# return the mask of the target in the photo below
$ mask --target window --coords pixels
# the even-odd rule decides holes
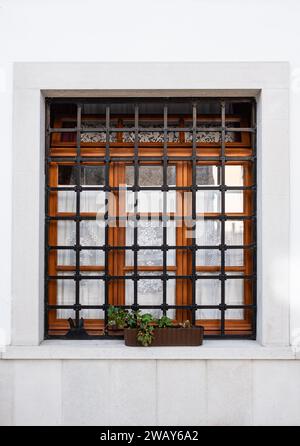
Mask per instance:
[[[46,276],[45,285],[46,337],[65,337],[69,329],[69,318],[77,329],[83,324],[89,336],[106,338],[107,308],[111,304],[153,313],[158,316],[165,314],[180,322],[189,319],[195,324],[204,325],[206,337],[240,337],[255,338],[256,332],[256,164],[255,101],[251,99],[186,99],[134,99],[88,100],[48,99],[46,115],[47,132],[46,139]]]

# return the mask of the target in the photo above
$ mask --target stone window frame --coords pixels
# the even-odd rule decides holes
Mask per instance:
[[[174,96],[203,97],[207,96],[228,97],[252,96],[257,98],[258,151],[258,200],[257,204],[258,224],[258,253],[257,258],[258,280],[257,298],[258,302],[257,343],[261,345],[282,347],[290,345],[289,284],[289,136],[289,64],[284,62],[190,63],[14,63],[13,157],[13,232],[12,287],[13,291],[12,310],[12,345],[37,346],[43,341],[44,331],[44,176],[44,123],[45,97],[125,97],[129,96],[146,97]]]

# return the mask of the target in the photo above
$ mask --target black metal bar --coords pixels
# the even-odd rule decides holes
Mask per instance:
[[[165,248],[167,245],[167,223],[166,219],[167,211],[167,197],[168,179],[167,175],[168,163],[168,106],[164,104],[164,111],[163,109],[164,117],[164,128],[163,133],[164,131],[163,154],[163,188],[162,186],[163,194],[163,223],[162,221],[163,229],[163,273],[164,277],[163,282],[163,305],[165,306],[167,303],[167,282],[166,278],[167,272],[167,251]],[[167,314],[165,307],[163,309],[163,315]]]
[[[150,280],[155,279],[159,279],[163,280],[165,276],[167,280],[186,279],[201,279],[213,280],[211,279],[220,280],[225,279],[236,280],[245,279],[252,280],[256,278],[256,274],[239,274],[237,275],[225,273],[216,274],[215,276],[202,274],[200,275],[198,274],[194,276],[192,274],[188,275],[175,275],[167,273],[166,275],[162,274],[151,274],[151,276],[143,274],[139,273],[130,275],[107,275],[91,275],[78,274],[78,281],[85,280],[102,280],[106,281],[117,280],[135,280],[146,279]],[[56,275],[49,275],[47,280],[74,280],[74,275],[62,275],[64,276]]]
[[[195,324],[196,320],[196,263],[196,218],[197,214],[196,203],[197,183],[196,178],[197,156],[197,136],[196,132],[197,122],[197,104],[193,102],[192,109],[192,123],[193,127],[192,132],[192,226],[190,229],[192,232],[192,273],[193,279],[191,280],[192,288],[192,305],[194,309],[192,311],[192,323]]]
[[[49,153],[51,142],[51,137],[49,132],[50,124],[50,101],[46,99],[45,108],[45,158],[44,162],[45,184],[45,217],[49,212],[49,196],[48,192],[47,187],[49,183],[49,166],[47,161]],[[48,277],[49,272],[48,267],[48,256],[49,234],[48,236],[49,228],[49,223],[45,218],[44,241],[45,250],[44,255],[44,272],[45,278]],[[48,326],[49,328],[48,319],[48,314],[47,307],[49,298],[48,287],[48,283],[45,279],[44,284],[44,335],[46,339],[48,336]]]
[[[57,98],[46,101],[45,174],[45,337],[49,337],[48,328],[48,312],[63,309],[75,310],[75,323],[78,330],[82,324],[80,317],[81,310],[103,310],[105,315],[104,328],[107,327],[108,317],[110,283],[114,280],[133,280],[134,290],[133,305],[119,305],[125,309],[159,310],[165,315],[171,310],[186,310],[192,313],[192,322],[196,324],[196,311],[200,309],[215,309],[221,312],[219,335],[205,335],[211,338],[225,337],[231,339],[242,338],[255,339],[257,302],[256,278],[256,240],[257,182],[256,159],[256,101],[250,98],[145,98],[69,99]],[[120,188],[110,185],[109,174],[111,162],[131,163],[134,167],[134,185],[122,187],[123,190],[132,191],[134,196],[134,211],[125,216],[110,215],[108,199],[110,192],[117,192]],[[163,211],[150,218],[162,222],[162,245],[139,246],[139,232],[138,221],[143,220],[147,221],[150,217],[139,212],[139,191],[163,191]],[[48,288],[49,280],[75,280],[75,305],[49,305]],[[75,245],[71,246],[50,245],[48,235],[49,224],[53,221],[74,221],[76,229]],[[234,220],[251,222],[252,234],[251,243],[240,245],[225,245],[225,222]],[[76,128],[52,128],[50,103],[73,104],[77,106]],[[226,186],[225,170],[227,163],[235,162],[241,163],[246,161],[252,164],[252,184],[245,186]],[[80,222],[88,220],[95,220],[102,217],[105,223],[105,238],[104,245],[82,245],[80,234]],[[49,193],[73,190],[76,196],[76,211],[67,215],[49,215]],[[240,305],[227,305],[226,280],[242,280],[252,282],[252,302]],[[221,239],[219,245],[198,245],[196,238],[196,223],[199,219],[221,221]],[[49,275],[48,264],[48,254],[54,250],[72,250],[76,253],[74,270],[54,275]],[[253,208],[250,216],[243,213],[226,214],[226,195],[227,191],[250,191],[253,197]],[[132,246],[112,246],[109,239],[109,222],[134,221],[134,240]],[[218,279],[221,283],[220,303],[216,305],[198,305],[196,295],[196,281]],[[105,296],[103,305],[82,305],[80,297],[80,280],[100,280],[104,282]],[[49,184],[49,165],[53,162],[74,164],[76,181],[74,186],[53,186]],[[161,280],[163,288],[161,305],[139,305],[138,280],[153,280]],[[251,313],[251,330],[246,331],[241,335],[229,335],[226,331],[226,312],[230,309],[241,309]],[[83,191],[105,191],[105,213],[95,215],[81,215],[80,198]],[[187,191],[192,193],[191,215],[187,217],[167,212],[168,191]],[[191,282],[189,305],[168,305],[168,295],[167,280],[185,279]],[[81,154],[81,134],[101,131],[106,134],[105,153],[101,156],[85,156]],[[252,249],[252,271],[250,275],[242,271],[231,271],[226,267],[225,258],[226,251]],[[86,130],[82,125],[82,109],[86,103],[105,104],[105,126]],[[192,234],[190,243],[186,246],[168,244],[167,221],[179,221],[183,219],[188,222]],[[252,106],[251,122],[242,127],[231,127],[229,118],[226,126],[226,105],[244,102]],[[109,254],[118,250],[133,251],[133,270],[125,275],[110,275]],[[189,162],[192,168],[191,185],[183,186],[168,185],[168,165],[178,161]],[[160,156],[139,156],[140,132],[162,132],[164,141],[158,147],[163,150]],[[76,142],[73,146],[75,154],[66,156],[52,156],[51,151],[51,137],[53,133],[76,133]],[[198,191],[218,191],[221,198],[221,205],[218,213],[210,214],[198,214],[196,207],[196,195]],[[139,175],[140,164],[145,161],[162,164],[163,178],[162,185],[152,186],[140,186]],[[111,155],[111,148],[115,146],[110,137],[112,132],[130,132],[134,134],[134,157]],[[93,186],[81,185],[81,170],[84,163],[100,163],[104,165],[105,177],[104,186]],[[176,275],[168,267],[168,250],[186,250],[191,258],[191,267],[188,275]],[[134,107],[134,127],[115,127],[111,125],[115,116],[111,113],[110,104],[127,103]],[[139,249],[162,251],[162,268],[150,275],[138,267]],[[203,101],[219,102],[221,111],[218,125],[206,127],[200,125],[198,109]],[[198,250],[219,250],[221,259],[218,271],[214,271],[213,277],[208,271],[201,272],[197,265],[196,254]],[[221,147],[217,156],[207,156],[197,141],[197,132],[221,132]],[[219,166],[220,180],[218,185],[198,185],[196,179],[197,163],[207,163]],[[248,150],[249,156],[229,156],[227,149],[235,147],[226,142],[226,132],[250,133],[251,146],[241,145],[237,146]],[[89,272],[81,270],[80,253],[86,250],[103,251],[105,260],[102,271]],[[139,126],[148,115],[141,112],[143,102],[155,102],[163,106],[163,124],[158,127]],[[192,141],[180,145],[188,150],[188,156],[169,156],[168,152],[173,143],[169,142],[169,132],[188,132],[192,137]],[[192,106],[192,115],[182,114],[192,126],[168,126],[172,114],[170,106],[174,102]],[[66,336],[50,335],[54,338],[66,340]],[[104,329],[103,340],[111,338]],[[90,339],[99,337],[91,334]]]
[[[222,186],[199,186],[168,186],[168,191],[175,190],[175,191],[212,190],[222,190]],[[51,191],[76,191],[78,187],[74,186],[64,186],[50,187],[49,185],[48,190]],[[236,190],[257,190],[255,185],[250,186],[225,186],[225,191]],[[139,186],[139,191],[163,191],[165,186],[152,186],[154,187],[146,186]],[[117,191],[121,190],[134,191],[135,187],[133,186],[126,186],[118,187],[108,186],[109,191]],[[106,187],[100,186],[102,187],[94,186],[96,187],[80,186],[81,191],[104,191]]]
[[[225,187],[226,183],[225,178],[225,125],[226,121],[225,114],[225,101],[221,101],[221,121],[222,125],[221,140],[221,179],[220,183],[222,188],[221,191],[221,214],[226,214],[225,193]],[[225,220],[221,220],[221,276],[221,336],[225,336],[225,301],[226,303],[225,294],[225,251],[224,247],[225,243]]]
[[[134,155],[133,159],[134,165],[134,215],[134,245],[133,249],[134,259],[134,276],[133,280],[134,290],[134,308],[137,308],[138,302],[138,221],[137,217],[139,206],[139,198],[138,194],[139,182],[139,107],[135,103],[134,110],[135,131],[134,134]]]
[[[110,174],[110,107],[108,104],[106,107],[106,135],[105,158],[105,212],[104,216],[105,230],[105,246],[109,246],[109,224],[108,226],[109,208],[110,205],[109,200],[109,193],[108,191],[110,183],[109,172]],[[109,281],[105,279],[105,294],[104,299],[106,307],[105,312],[105,335],[108,322],[108,318],[107,307],[109,303]],[[108,278],[109,272],[109,252],[107,249],[105,252],[105,277]]]
[[[193,310],[195,306],[191,305],[166,305],[167,309],[180,309]],[[243,305],[227,305],[227,309],[242,309],[246,308],[251,309],[255,308],[255,306],[248,304]],[[74,309],[74,305],[48,305],[48,310],[55,309]],[[104,310],[108,307],[105,305],[81,305],[81,309],[97,309]],[[139,309],[161,309],[163,305],[138,305]],[[219,305],[196,305],[196,309],[219,309]],[[118,307],[126,309],[132,309],[136,307],[133,305],[119,305]]]
[[[190,251],[202,249],[222,250],[222,245],[201,245],[194,244],[190,245],[167,245],[165,250],[180,250],[188,250]],[[118,250],[135,250],[130,246],[120,246],[122,245],[114,246],[98,246],[80,245],[80,250],[99,250],[103,251]],[[256,249],[256,243],[250,243],[252,244],[238,245],[226,245],[226,250],[247,249]],[[70,250],[77,249],[73,246],[48,245],[47,250]],[[140,249],[147,250],[163,250],[162,245],[148,245],[143,247]]]
[[[75,284],[75,300],[77,307],[77,309],[80,304],[80,282],[79,278],[80,270],[80,219],[79,221],[80,213],[80,203],[81,199],[80,195],[81,175],[81,165],[80,161],[81,149],[81,141],[80,134],[79,130],[77,130],[76,137],[76,148],[77,158],[75,168],[75,181],[77,189],[75,193],[76,193],[76,217],[79,218],[75,221],[76,229],[76,238],[75,249],[76,261]],[[82,108],[80,103],[77,103],[77,129],[81,127],[81,114]],[[75,325],[78,330],[79,328],[80,314],[80,310],[76,309],[75,312]]]
[[[197,214],[195,219],[216,220],[238,220],[242,221],[247,220],[256,220],[256,215],[231,215],[211,214],[209,215]],[[97,218],[94,216],[82,215],[78,217],[74,214],[75,215],[59,216],[54,216],[46,215],[46,221],[53,221],[66,220],[75,221],[94,220]],[[108,217],[108,220],[116,220],[116,218],[119,220],[130,220],[134,221],[135,218],[134,215],[129,215],[126,217],[121,216],[117,217]],[[149,220],[149,216],[137,213],[136,218],[139,220]],[[182,220],[183,216],[169,215],[167,216],[169,220]],[[153,220],[158,220],[162,221],[162,215],[154,215],[150,218]],[[192,219],[192,216],[184,216],[186,220]]]
[[[61,162],[76,162],[76,157],[71,155],[63,157],[54,155],[55,156],[48,156],[48,161]],[[243,156],[239,157],[235,156],[225,156],[225,161],[240,161],[238,162],[247,161],[254,161],[256,157],[252,156]],[[85,157],[81,156],[80,159],[81,162],[86,162],[99,161],[103,162],[106,158],[103,156],[97,156]],[[139,161],[154,161],[163,162],[163,156],[154,156],[150,157],[144,156],[139,156]],[[133,158],[124,156],[111,156],[110,159],[115,162],[132,162]],[[197,161],[212,161],[219,162],[221,157],[216,156],[197,156]],[[169,161],[192,161],[192,156],[169,156]]]
[[[216,102],[217,99],[216,96],[205,96],[205,99],[201,96],[197,97],[198,96],[166,97],[162,96],[154,97],[151,94],[151,97],[108,97],[104,99],[103,98],[73,97],[67,98],[57,97],[53,97],[52,100],[53,102],[63,104],[76,104],[80,101],[84,101],[85,104],[97,104],[105,102],[105,104],[125,103],[134,104],[137,102],[148,103],[146,102],[155,103],[162,103],[160,102],[169,103],[175,102],[178,103],[184,103],[195,102],[199,103],[203,102]],[[228,96],[223,98],[229,103],[252,103],[254,97],[232,97]]]
[[[252,283],[252,302],[255,309],[252,310],[252,329],[253,339],[256,339],[257,325],[257,282],[256,277]],[[256,119],[256,111],[257,109],[256,104],[256,100],[253,100],[251,114],[252,112],[251,121],[251,125],[256,129],[257,124]],[[257,156],[257,152],[256,133],[251,133],[251,143],[253,154],[256,159]],[[252,272],[256,273],[257,269],[257,246],[255,242],[252,259],[253,258]],[[252,179],[253,183],[257,186],[257,167],[257,163],[255,161],[252,165]],[[257,238],[257,221],[255,220],[252,224],[252,241],[256,242]],[[256,188],[253,194],[253,212],[256,216],[257,210],[257,187]]]
[[[91,129],[87,128],[80,129],[76,128],[50,128],[48,133],[77,133],[78,131],[81,133],[105,133],[105,127],[94,127]],[[223,128],[218,126],[214,127],[203,127],[195,125],[195,132],[221,132]],[[110,130],[111,132],[120,133],[134,133],[135,129],[134,127],[111,127]],[[231,127],[225,127],[226,131],[235,132],[244,132],[255,133],[255,128]],[[164,132],[164,127],[139,127],[139,132]],[[167,132],[191,132],[191,127],[169,127]]]

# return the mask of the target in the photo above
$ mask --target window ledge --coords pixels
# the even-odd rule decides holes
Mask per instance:
[[[235,341],[227,340],[213,340],[205,341],[203,345],[198,347],[152,347],[148,348],[138,347],[125,347],[123,340],[92,340],[88,341],[56,340],[48,340],[43,342],[38,346],[7,346],[0,354],[0,359],[54,359],[62,360],[74,359],[123,360],[189,360],[193,359],[197,360],[216,359],[243,359],[247,360],[256,359],[296,359],[296,352],[292,347],[276,346],[271,346],[265,347],[254,341],[240,340]]]

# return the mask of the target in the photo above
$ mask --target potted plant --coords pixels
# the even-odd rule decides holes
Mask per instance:
[[[174,324],[170,318],[164,316],[159,319],[155,319],[151,314],[143,314],[139,311],[135,312],[128,313],[127,318],[127,325],[124,330],[125,345],[130,346],[197,346],[202,344],[203,340],[203,334],[204,330],[202,326],[192,326],[189,320],[179,324]]]
[[[107,327],[108,331],[115,332],[112,334],[117,335],[123,335],[123,331],[127,324],[128,311],[125,309],[118,307],[113,306],[109,306],[108,311],[108,322]]]

